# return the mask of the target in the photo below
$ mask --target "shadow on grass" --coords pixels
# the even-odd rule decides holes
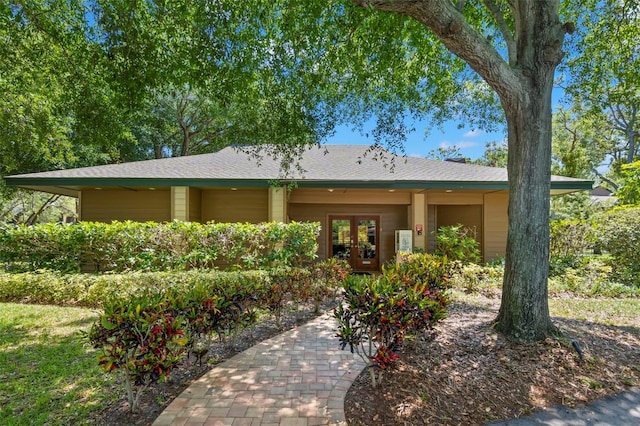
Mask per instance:
[[[0,322],[0,424],[5,425],[42,424],[61,425],[82,423],[89,413],[100,409],[113,401],[114,397],[109,389],[112,385],[112,380],[103,374],[97,363],[96,355],[76,329],[89,327],[92,319],[60,322],[60,327],[74,327],[76,330],[67,335],[53,335],[46,332],[37,333],[27,327],[23,327]]]

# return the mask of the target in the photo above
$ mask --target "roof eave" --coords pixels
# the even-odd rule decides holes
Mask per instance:
[[[291,179],[224,179],[176,178],[80,178],[76,177],[54,178],[20,177],[5,177],[6,183],[10,186],[32,189],[43,188],[50,188],[45,192],[51,192],[51,188],[60,188],[65,191],[73,191],[70,187],[169,187],[174,186],[239,188],[258,187],[264,188],[272,186],[274,182],[279,182],[284,185],[293,184],[301,188],[337,188],[384,189],[441,189],[474,190],[499,190],[508,189],[508,181],[448,181],[390,180],[317,180]],[[551,191],[566,191],[571,192],[592,189],[593,181],[581,180],[558,180],[551,182]]]

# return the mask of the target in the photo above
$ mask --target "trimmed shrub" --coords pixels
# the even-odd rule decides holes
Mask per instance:
[[[134,296],[151,292],[161,293],[171,288],[187,290],[198,285],[205,285],[212,293],[233,293],[242,288],[258,292],[254,289],[266,287],[270,281],[269,271],[197,271],[175,272],[139,272],[123,274],[64,274],[48,271],[13,274],[0,274],[0,301],[77,306],[100,308],[104,301],[112,299],[125,300]]]
[[[150,271],[222,268],[227,269],[263,269],[277,266],[302,267],[311,263],[316,257],[319,223],[263,223],[259,224],[237,223],[188,223],[175,221],[161,224],[150,222],[127,222],[100,223],[82,222],[73,225],[45,224],[30,226],[6,226],[0,229],[0,261],[7,264],[6,269],[16,272],[46,269],[69,273],[90,270],[96,272]]]
[[[445,317],[449,301],[444,291],[447,287],[448,269],[445,259],[427,254],[416,254],[407,256],[404,262],[384,268],[381,276],[349,276],[344,281],[344,301],[334,310],[334,315],[338,322],[338,335],[342,349],[347,348],[361,356],[370,366],[379,368],[369,368],[373,388],[382,380],[383,374],[399,357],[397,351],[407,335],[421,333],[430,328],[438,321]]]
[[[479,293],[487,297],[495,297],[501,294],[504,272],[504,265],[480,265],[471,263],[471,264],[464,265],[454,271],[451,278],[452,287],[463,291],[468,294]]]
[[[640,252],[640,207],[621,207],[609,211],[599,216],[596,220],[595,233],[597,244],[611,255],[611,266],[616,277],[621,281],[629,285],[640,286],[640,262],[637,257]]]

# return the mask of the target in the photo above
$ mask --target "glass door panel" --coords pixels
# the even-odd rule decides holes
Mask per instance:
[[[357,244],[358,250],[356,262],[356,266],[357,270],[367,271],[372,270],[378,270],[379,265],[378,242],[378,218],[370,217],[356,217],[355,221],[357,229]]]
[[[332,234],[331,239],[331,251],[330,256],[336,258],[346,260],[350,260],[351,256],[352,237],[351,234],[351,218],[331,218],[331,225]]]
[[[362,272],[379,270],[379,216],[330,216],[329,221],[331,232],[328,256],[348,261],[354,271],[358,271]]]

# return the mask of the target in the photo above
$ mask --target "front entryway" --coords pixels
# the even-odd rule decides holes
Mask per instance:
[[[329,217],[329,229],[331,229],[330,240],[328,245],[329,249],[328,256],[348,261],[354,271],[359,272],[363,272],[378,271],[380,262],[379,231],[380,216],[349,216],[335,215]]]

